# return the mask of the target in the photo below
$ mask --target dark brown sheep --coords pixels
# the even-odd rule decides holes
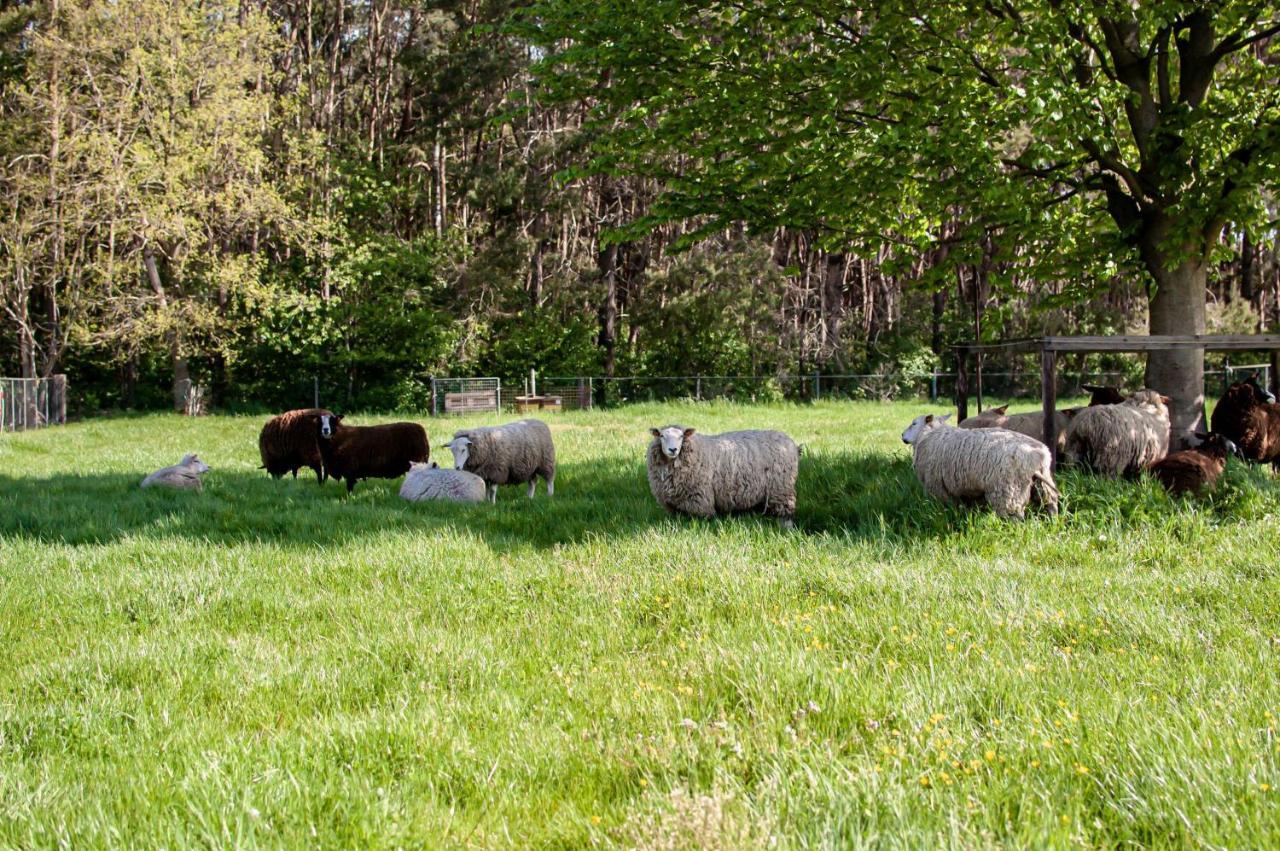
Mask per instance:
[[[347,492],[351,493],[359,480],[369,478],[397,478],[408,472],[413,462],[427,462],[429,455],[429,445],[425,430],[417,423],[403,422],[372,426],[346,426],[341,423],[342,414],[327,414],[319,417],[316,434],[327,474],[336,479],[346,479]]]
[[[291,410],[274,417],[262,427],[259,439],[260,456],[262,461],[261,469],[265,469],[276,479],[291,471],[295,479],[300,468],[309,466],[316,474],[318,483],[322,484],[327,478],[317,440],[318,423],[320,415],[332,415],[329,410],[321,408]]]
[[[1172,453],[1154,464],[1149,469],[1152,475],[1172,494],[1193,494],[1214,489],[1225,468],[1229,454],[1238,454],[1239,450],[1233,442],[1218,433],[1207,434],[1196,432],[1195,437],[1202,441],[1196,447]]]
[[[1245,459],[1257,463],[1269,463],[1280,469],[1280,406],[1271,401],[1271,397],[1258,385],[1255,376],[1243,381],[1233,383],[1215,407],[1211,419],[1211,430],[1234,442]]]
[[[1091,396],[1089,406],[1095,406],[1121,403],[1128,397],[1118,388],[1109,386],[1093,385],[1082,385],[1082,389],[1089,392]]]

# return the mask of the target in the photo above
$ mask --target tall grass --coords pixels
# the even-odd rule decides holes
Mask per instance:
[[[1277,570],[1280,489],[1265,472],[1232,465],[1224,488],[1206,501],[1171,500],[1149,482],[1114,483],[1063,473],[1064,516],[1011,523],[925,501],[898,436],[920,405],[827,403],[810,406],[657,405],[550,417],[561,463],[553,500],[504,487],[496,507],[401,503],[394,482],[362,482],[351,499],[310,479],[275,481],[256,468],[257,417],[122,417],[0,439],[0,846],[685,847],[953,847],[1098,845],[1274,847],[1279,843],[1280,581]],[[676,421],[710,432],[740,427],[780,427],[804,444],[795,531],[752,516],[706,522],[665,516],[648,494],[642,463],[649,427]],[[214,467],[201,494],[137,490],[139,478],[196,450]],[[431,421],[433,446],[458,422]]]

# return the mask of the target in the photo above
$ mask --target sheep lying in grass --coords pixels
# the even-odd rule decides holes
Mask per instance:
[[[441,468],[434,462],[429,464],[413,462],[399,491],[400,497],[409,501],[444,500],[459,502],[484,502],[487,496],[485,482],[479,476],[462,470]]]
[[[1170,435],[1169,399],[1152,390],[1146,389],[1136,392],[1121,404],[1085,408],[1073,418],[1067,431],[1065,457],[1071,463],[1081,464],[1097,473],[1108,476],[1135,475],[1165,456],[1168,451]]]
[[[1196,447],[1172,453],[1154,464],[1149,468],[1152,475],[1172,494],[1198,493],[1214,489],[1225,468],[1229,454],[1239,455],[1240,451],[1232,441],[1217,433],[1208,434],[1197,432],[1194,436],[1201,441]]]
[[[479,427],[457,431],[449,445],[455,460],[455,468],[476,474],[485,481],[490,501],[496,502],[498,485],[528,483],[528,497],[533,498],[537,476],[544,478],[548,497],[553,496],[556,467],[555,448],[549,428],[540,420],[527,419],[495,427]]]
[[[700,435],[693,429],[674,425],[650,431],[653,436],[647,455],[648,480],[652,494],[667,511],[705,517],[736,512],[757,512],[778,518],[784,527],[792,526],[796,504],[795,488],[800,450],[790,437],[781,432],[760,430],[732,432],[718,435]]]
[[[912,446],[915,472],[926,493],[944,503],[971,503],[984,499],[1001,518],[1021,518],[1033,495],[1051,516],[1058,512],[1059,494],[1052,476],[1050,451],[1041,441],[1001,428],[959,429],[946,424],[947,416],[922,415],[915,418],[902,435],[903,442]]]
[[[185,456],[178,464],[163,468],[154,472],[143,479],[140,484],[140,488],[148,488],[157,486],[202,491],[201,476],[211,469],[194,452]]]
[[[1259,386],[1255,376],[1243,381],[1233,383],[1215,407],[1211,420],[1211,430],[1234,442],[1245,459],[1257,463],[1271,463],[1274,468],[1280,468],[1280,405],[1274,404],[1274,396]]]

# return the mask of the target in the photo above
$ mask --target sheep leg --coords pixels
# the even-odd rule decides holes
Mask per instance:
[[[554,495],[554,485],[555,477],[553,472],[551,475],[544,475],[544,479],[546,483],[547,494],[549,498]]]
[[[496,500],[498,488],[496,484],[486,482],[486,497],[489,502],[496,504]]]
[[[347,477],[346,482],[346,489],[348,496],[352,493],[356,484],[357,480],[355,477]]]
[[[527,484],[527,498],[531,499],[534,497],[536,484],[536,476],[535,478],[531,478]]]

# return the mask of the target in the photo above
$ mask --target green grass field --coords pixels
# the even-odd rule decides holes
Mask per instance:
[[[0,439],[0,847],[811,847],[1162,846],[1256,848],[1280,846],[1280,533],[1280,479],[1233,463],[1222,491],[1203,502],[1172,501],[1150,482],[1114,484],[1063,473],[1064,516],[1009,523],[925,501],[898,435],[923,404],[821,404],[810,406],[661,405],[550,417],[560,456],[555,498],[504,488],[495,507],[402,503],[395,482],[363,482],[349,501],[336,484],[272,479],[256,469],[258,417],[118,417]],[[642,462],[649,427],[675,421],[710,432],[740,427],[779,427],[804,444],[796,530],[751,517],[706,522],[666,517],[649,495]],[[203,494],[138,491],[139,478],[196,450],[213,466]],[[427,421],[433,447],[458,423]]]

